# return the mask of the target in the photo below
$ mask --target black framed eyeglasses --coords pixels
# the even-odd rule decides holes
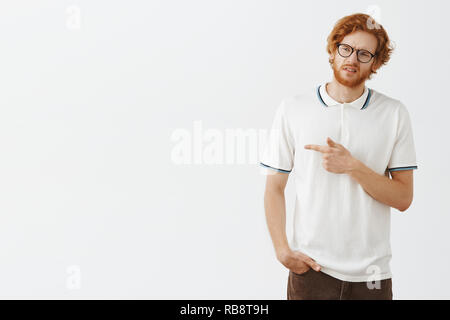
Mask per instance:
[[[367,50],[363,49],[358,49],[359,50],[356,50],[358,62],[365,63],[371,62],[372,58],[376,56],[376,54],[373,54]],[[339,43],[338,42],[337,47],[339,55],[345,58],[350,57],[355,50],[354,48],[347,44]]]

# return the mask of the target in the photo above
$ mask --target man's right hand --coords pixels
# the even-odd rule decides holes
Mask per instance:
[[[307,272],[311,268],[318,272],[321,268],[313,259],[299,251],[293,251],[289,249],[284,251],[277,255],[280,262],[287,268],[293,272],[297,274],[301,274]]]

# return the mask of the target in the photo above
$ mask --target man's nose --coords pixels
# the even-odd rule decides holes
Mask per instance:
[[[350,64],[358,64],[359,62],[357,58],[357,54],[356,49],[350,56],[346,58],[347,62]]]

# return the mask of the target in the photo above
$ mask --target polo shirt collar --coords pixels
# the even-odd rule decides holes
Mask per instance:
[[[366,86],[365,87],[364,92],[360,97],[353,101],[349,103],[345,103],[345,104],[360,110],[367,108],[372,94],[372,90]],[[325,88],[327,83],[325,83],[317,87],[317,95],[320,101],[325,107],[329,107],[342,105],[342,103],[339,103],[329,96]]]

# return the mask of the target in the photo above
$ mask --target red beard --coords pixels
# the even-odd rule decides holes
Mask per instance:
[[[333,67],[334,76],[338,83],[339,83],[347,87],[354,88],[358,86],[365,81],[367,80],[370,75],[371,74],[370,69],[365,73],[364,74],[360,74],[360,70],[357,69],[357,73],[348,75],[343,74],[343,73],[348,73],[342,67],[339,71],[333,62],[332,69]]]

